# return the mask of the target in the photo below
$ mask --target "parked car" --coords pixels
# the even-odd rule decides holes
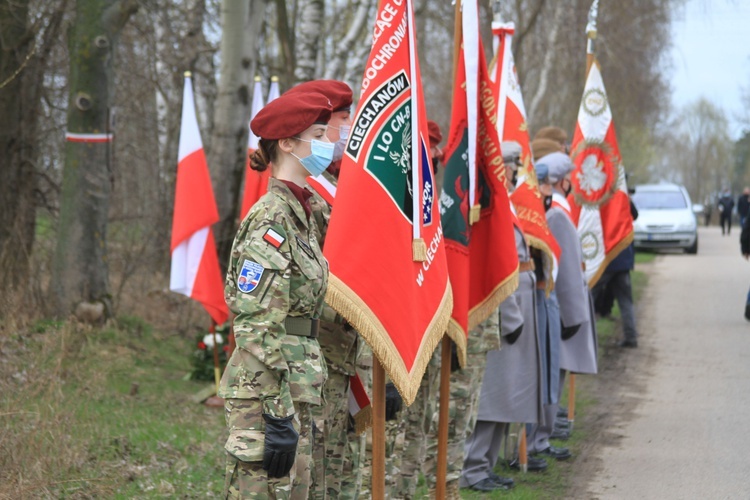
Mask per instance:
[[[634,243],[636,248],[649,249],[682,249],[689,254],[696,254],[698,250],[697,222],[695,212],[687,190],[682,186],[674,184],[662,183],[662,184],[637,185],[631,197],[640,214],[634,224]]]

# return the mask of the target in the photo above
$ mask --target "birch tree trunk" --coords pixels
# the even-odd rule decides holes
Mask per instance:
[[[347,67],[347,60],[352,57],[352,52],[357,42],[362,42],[369,15],[370,8],[373,2],[372,0],[359,0],[352,22],[345,36],[337,45],[332,60],[326,69],[324,79],[337,79],[342,80],[345,75]]]
[[[114,86],[112,59],[119,34],[127,21],[138,9],[137,0],[77,0],[76,5],[76,19],[69,32],[69,48],[70,66],[67,132],[78,138],[66,141],[65,158],[57,234],[57,243],[50,291],[57,316],[66,316],[80,302],[102,302],[106,316],[111,313],[111,304],[106,247],[107,222],[112,185],[110,167],[110,143],[106,138],[111,132],[109,125],[110,102]]]
[[[256,58],[255,42],[258,38],[263,9],[261,0],[223,0],[221,10],[222,35],[220,72],[210,150],[207,157],[220,218],[215,228],[220,264],[225,267],[237,227],[236,220],[247,157],[248,122],[250,115],[249,84],[252,80],[251,69]]]
[[[300,2],[296,34],[296,64],[294,76],[297,83],[316,79],[316,69],[324,18],[324,0],[305,0]]]

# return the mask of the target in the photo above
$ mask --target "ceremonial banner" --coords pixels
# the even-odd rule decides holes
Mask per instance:
[[[188,72],[185,77],[175,199],[171,243],[171,257],[170,290],[187,296],[201,303],[217,324],[223,324],[228,318],[228,309],[224,300],[224,286],[219,267],[215,243],[211,227],[219,218],[196,117],[191,80]]]
[[[450,130],[445,150],[447,159],[440,201],[440,212],[446,240],[446,251],[454,303],[448,333],[457,345],[461,362],[465,361],[468,332],[495,311],[501,302],[515,290],[518,284],[518,261],[513,231],[511,210],[505,185],[505,171],[496,127],[493,122],[497,113],[479,32],[476,0],[463,1],[462,33],[455,74],[453,105]],[[472,206],[476,206],[475,218],[470,215]],[[472,205],[472,191],[474,200],[478,205]]]
[[[522,163],[516,188],[510,197],[515,207],[518,220],[530,246],[537,248],[546,255],[549,268],[545,270],[547,275],[551,277],[547,284],[547,293],[552,290],[556,278],[559,258],[562,251],[548,228],[542,196],[539,190],[530,144],[525,108],[511,49],[514,23],[493,23],[493,34],[497,43],[496,60],[493,72],[494,89],[498,104],[497,126],[499,135],[502,141],[514,141],[520,144],[522,151]]]
[[[582,246],[586,277],[590,288],[594,286],[610,262],[633,241],[633,225],[625,176],[615,132],[614,122],[598,63],[594,61],[589,71],[579,111],[577,124],[571,147],[571,157],[575,166],[571,175],[572,192],[570,197],[572,217],[577,226]]]
[[[435,199],[433,173],[429,151],[428,134],[417,54],[411,0],[383,0],[379,6],[373,36],[373,45],[363,78],[361,96],[343,158],[337,193],[323,252],[331,265],[326,301],[351,323],[372,348],[407,404],[413,401],[429,359],[446,329],[452,304],[440,218]]]
[[[266,192],[271,169],[269,168],[262,172],[255,171],[250,168],[249,157],[258,147],[259,138],[249,129],[248,142],[248,159],[246,165],[245,185],[241,207],[240,219],[244,219],[250,209]],[[256,76],[254,87],[250,122],[264,106],[263,102],[261,78]],[[279,96],[278,78],[273,76],[267,102],[270,102]]]

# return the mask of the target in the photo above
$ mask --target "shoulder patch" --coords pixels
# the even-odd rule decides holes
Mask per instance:
[[[278,250],[284,242],[286,238],[280,234],[272,228],[270,228],[264,233],[263,239],[272,246]]]
[[[237,287],[240,292],[249,293],[256,289],[260,281],[264,271],[264,267],[256,262],[245,259],[243,263],[241,271],[237,279]]]

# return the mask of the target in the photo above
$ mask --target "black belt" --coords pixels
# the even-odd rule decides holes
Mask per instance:
[[[313,319],[298,317],[292,317],[288,316],[285,320],[284,324],[286,330],[286,334],[291,335],[313,338],[317,338],[319,334],[319,319],[315,318]]]

